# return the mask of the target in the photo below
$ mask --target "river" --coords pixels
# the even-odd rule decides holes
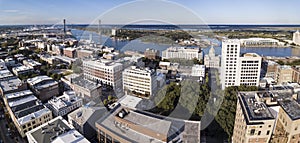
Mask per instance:
[[[145,43],[138,39],[129,41],[127,40],[114,40],[106,36],[102,35],[101,42],[101,43],[105,43],[103,45],[111,47],[113,47],[118,50],[122,51],[131,50],[139,51],[143,52],[144,51],[148,48],[156,49],[160,51],[162,51],[166,49],[172,45],[167,45],[155,43]],[[256,47],[241,47],[241,53],[247,53],[251,52],[252,53],[256,53],[262,56],[273,56],[280,57],[295,56],[299,56],[300,58],[300,49],[288,47],[260,47],[262,48]],[[72,33],[78,40],[83,39],[90,39],[90,35],[92,34],[92,40],[96,42],[99,42],[99,36],[97,33],[93,32],[78,30],[72,30]],[[216,54],[220,55],[221,53],[221,48],[222,47],[219,46],[215,47]],[[207,54],[210,48],[211,47],[206,47],[208,48],[203,48],[204,55],[205,54]]]

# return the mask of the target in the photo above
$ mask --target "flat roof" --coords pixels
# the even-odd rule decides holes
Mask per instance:
[[[71,117],[77,124],[82,125],[87,122],[92,126],[95,127],[95,122],[108,113],[108,111],[106,107],[95,107],[83,106],[68,114],[68,118],[70,118]]]
[[[143,99],[135,96],[128,95],[124,95],[119,101],[120,104],[124,106],[128,107],[132,109],[135,109],[136,107]]]
[[[33,67],[23,65],[23,66],[14,67],[13,70],[17,71],[17,72],[29,70],[33,70]]]
[[[0,86],[4,92],[6,92],[18,89],[20,85],[21,86],[22,85],[22,81],[18,78],[16,77],[14,77],[7,80],[3,81],[0,81]]]
[[[5,95],[6,99],[9,100],[17,98],[22,97],[29,95],[30,95],[34,94],[29,90],[23,90],[25,91],[21,91],[8,94]]]
[[[285,111],[292,120],[295,120],[300,119],[300,107],[299,103],[294,100],[290,99],[291,100],[287,100],[279,101],[279,103],[284,111]]]
[[[14,76],[13,75],[10,71],[6,69],[7,70],[0,70],[0,79],[4,79],[3,78]]]
[[[101,87],[101,84],[96,84],[96,83],[89,80],[85,79],[82,77],[77,77],[73,79],[72,82],[72,83],[84,88],[89,90],[93,90],[98,88]]]
[[[261,102],[256,100],[255,95],[258,93],[256,92],[239,92],[239,99],[241,103],[242,107],[242,108],[246,114],[248,120],[252,121],[257,120],[264,120],[275,119],[274,117],[268,108],[265,103]]]
[[[195,134],[190,131],[190,125],[186,125],[186,121],[181,119],[177,119],[154,114],[148,112],[136,110],[127,110],[127,108],[122,106],[119,104],[108,114],[104,117],[96,122],[96,126],[100,126],[106,129],[123,138],[132,142],[150,142],[152,139],[152,142],[164,142],[160,140],[141,133],[140,132],[127,127],[123,127],[122,125],[116,123],[116,117],[126,122],[130,122],[140,126],[142,130],[144,127],[145,129],[153,131],[156,133],[166,134],[169,142],[174,139],[182,136],[180,135],[187,126],[186,134]],[[129,111],[127,115],[126,113],[123,118],[118,115],[123,109]],[[200,126],[200,122],[196,121],[194,126],[198,127]],[[192,137],[200,138],[200,129],[197,135]]]
[[[58,134],[60,135],[69,131],[74,128],[70,125],[69,125],[67,121],[65,120],[60,116],[59,116],[55,118],[46,123],[31,130],[26,133],[27,137],[35,140],[35,142],[40,143],[49,143],[53,141],[54,141]]]
[[[32,101],[36,101],[38,99],[33,95],[31,95],[29,96],[15,100],[9,101],[8,103],[11,108],[13,108],[19,105],[25,104]]]
[[[28,79],[27,78],[27,83],[33,86],[38,89],[46,88],[53,85],[58,84],[55,80],[50,77],[46,76],[36,76],[36,77]]]
[[[76,96],[75,97],[75,92],[67,92],[69,93],[68,95],[65,91],[63,95],[58,97],[53,97],[50,101],[49,99],[48,104],[50,104],[54,109],[58,110],[65,107],[71,106],[78,101],[82,99],[80,98]],[[72,93],[74,94],[71,94]]]
[[[50,110],[43,105],[37,105],[30,108],[27,108],[27,109],[16,112],[15,114],[18,119],[18,123],[21,125],[26,123],[32,120],[32,119],[39,118],[44,115],[52,113]]]
[[[51,143],[74,143],[72,142],[76,143],[74,142],[79,143],[90,143],[87,139],[76,130],[74,129],[71,130],[60,135],[54,139]]]

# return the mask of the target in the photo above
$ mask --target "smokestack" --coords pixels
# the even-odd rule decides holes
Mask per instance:
[[[101,37],[102,38],[101,25],[101,20],[97,21],[99,22],[98,25],[98,31],[100,39],[99,37],[99,41],[100,45],[102,41]]]
[[[64,34],[66,34],[66,20],[64,18],[63,21]]]

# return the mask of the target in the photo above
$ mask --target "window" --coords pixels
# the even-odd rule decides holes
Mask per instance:
[[[259,131],[258,134],[259,136],[261,133],[261,131]]]
[[[269,135],[270,131],[271,130],[268,130],[266,135]]]
[[[250,134],[250,135],[254,135],[255,131],[255,129],[251,129]]]

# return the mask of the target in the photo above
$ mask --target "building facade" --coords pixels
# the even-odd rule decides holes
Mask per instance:
[[[221,77],[222,89],[225,89],[225,87],[232,86],[238,86],[238,83],[236,82],[238,79],[238,64],[240,53],[240,44],[239,40],[235,39],[231,40],[223,40],[222,43],[222,51],[221,70]]]
[[[174,59],[172,58],[181,59],[185,59],[190,60],[194,59],[201,60],[203,59],[203,51],[202,53],[201,49],[197,48],[193,48],[179,47],[169,47],[169,48],[163,51],[162,52],[162,59]]]
[[[238,81],[237,79],[238,85],[255,86],[259,86],[260,76],[261,68],[261,64],[262,58],[258,55],[254,53],[246,53],[241,57],[239,58],[238,73]]]
[[[83,73],[85,78],[104,84],[111,86],[115,89],[118,90],[122,90],[122,74],[123,66],[122,64],[109,61],[108,62],[100,61],[83,61]]]
[[[157,78],[156,73],[154,70],[146,69],[139,68],[135,66],[130,66],[132,67],[126,68],[123,72],[123,89],[125,93],[129,94],[133,94],[137,96],[148,98],[156,93],[157,85]]]
[[[152,59],[159,59],[160,58],[160,54],[158,50],[152,49],[147,48],[145,52],[144,53],[145,58]]]
[[[282,84],[288,82],[292,82],[293,80],[293,71],[294,71],[292,67],[287,65],[281,65],[283,66],[279,66],[278,69],[278,73],[277,84]]]

